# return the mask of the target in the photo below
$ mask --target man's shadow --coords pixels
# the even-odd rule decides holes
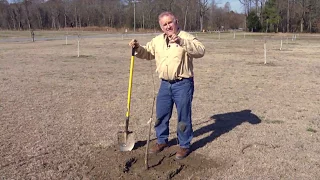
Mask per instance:
[[[222,135],[229,132],[237,126],[238,126],[245,122],[248,122],[253,125],[260,123],[261,121],[258,116],[257,116],[250,111],[252,110],[241,110],[243,111],[235,112],[231,112],[222,114],[218,114],[211,116],[210,120],[214,121],[213,123],[203,127],[194,131],[194,137],[197,137],[203,134],[210,133],[209,135],[192,143],[191,147],[191,151],[194,151],[205,146],[206,145]]]
[[[215,139],[228,132],[245,122],[248,122],[253,125],[258,124],[262,121],[257,116],[250,111],[252,110],[241,110],[243,111],[236,112],[232,112],[221,114],[217,114],[210,117],[210,120],[204,122],[206,123],[212,121],[212,123],[203,127],[200,128],[194,131],[194,137],[197,137],[210,132],[211,133],[207,136],[192,143],[191,147],[191,151],[194,151],[205,146],[209,143],[213,141]],[[138,141],[136,144],[134,149],[137,149],[146,145],[146,141]],[[176,144],[178,143],[177,138],[175,138],[170,140],[168,144],[171,146]]]
[[[191,151],[194,151],[205,146],[212,141],[222,135],[229,132],[237,126],[238,126],[245,122],[248,122],[253,125],[260,123],[261,121],[258,116],[254,115],[256,114],[251,113],[251,110],[241,110],[243,111],[236,112],[232,112],[221,114],[217,114],[210,117],[210,121],[214,121],[212,123],[208,125],[194,131],[194,137],[197,137],[207,133],[211,133],[209,135],[192,143],[191,147]],[[169,145],[173,145],[177,143],[177,138],[175,138],[169,141]]]

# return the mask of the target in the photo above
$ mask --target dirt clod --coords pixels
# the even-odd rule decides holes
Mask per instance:
[[[167,177],[167,179],[171,179],[176,175],[180,173],[184,166],[185,165],[180,165],[180,167],[173,171],[170,171]]]
[[[136,164],[137,159],[136,161],[136,158],[130,158],[130,159],[126,161],[125,166],[123,170],[124,173],[127,173],[130,169],[135,162]]]

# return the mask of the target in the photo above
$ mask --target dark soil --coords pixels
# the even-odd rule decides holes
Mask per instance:
[[[177,146],[173,145],[158,154],[149,154],[148,163],[148,170],[145,161],[145,153],[146,147],[145,142],[139,141],[131,152],[120,152],[118,147],[114,145],[107,148],[97,147],[92,149],[91,157],[87,159],[85,163],[89,170],[87,174],[90,177],[94,179],[125,179],[140,180],[144,179],[148,180],[157,179],[193,179],[203,173],[205,174],[208,169],[219,168],[223,167],[222,163],[195,153],[191,153],[187,158],[180,160],[175,160],[175,154]]]

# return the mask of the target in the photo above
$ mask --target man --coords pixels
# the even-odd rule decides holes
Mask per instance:
[[[168,147],[169,123],[172,113],[173,106],[175,103],[177,109],[178,119],[177,135],[178,137],[180,147],[176,154],[176,159],[184,159],[190,152],[190,143],[193,137],[192,121],[191,117],[192,111],[191,109],[194,90],[193,69],[193,59],[203,57],[205,53],[205,46],[192,35],[179,29],[177,18],[170,12],[163,12],[158,17],[160,26],[163,32],[164,33],[155,37],[144,46],[140,46],[137,40],[134,39],[128,43],[137,52],[136,57],[149,60],[156,59],[156,70],[159,74],[161,82],[156,102],[156,118],[155,127],[157,142],[155,146],[150,148],[149,153],[157,153]]]

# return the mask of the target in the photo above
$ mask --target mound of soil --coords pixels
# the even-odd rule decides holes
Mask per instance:
[[[95,179],[125,179],[140,180],[144,179],[148,180],[155,179],[185,179],[203,177],[207,174],[208,176],[209,169],[218,168],[222,166],[221,163],[208,159],[201,155],[194,152],[192,152],[189,156],[182,160],[175,160],[175,154],[178,147],[174,145],[157,154],[149,154],[148,163],[148,169],[145,162],[145,151],[146,147],[145,142],[137,142],[135,147],[136,148],[129,152],[120,152],[118,146],[114,145],[107,148],[100,147],[96,147],[92,150],[90,159],[86,159],[86,165],[90,171],[86,175]],[[154,145],[152,142],[150,146]]]

